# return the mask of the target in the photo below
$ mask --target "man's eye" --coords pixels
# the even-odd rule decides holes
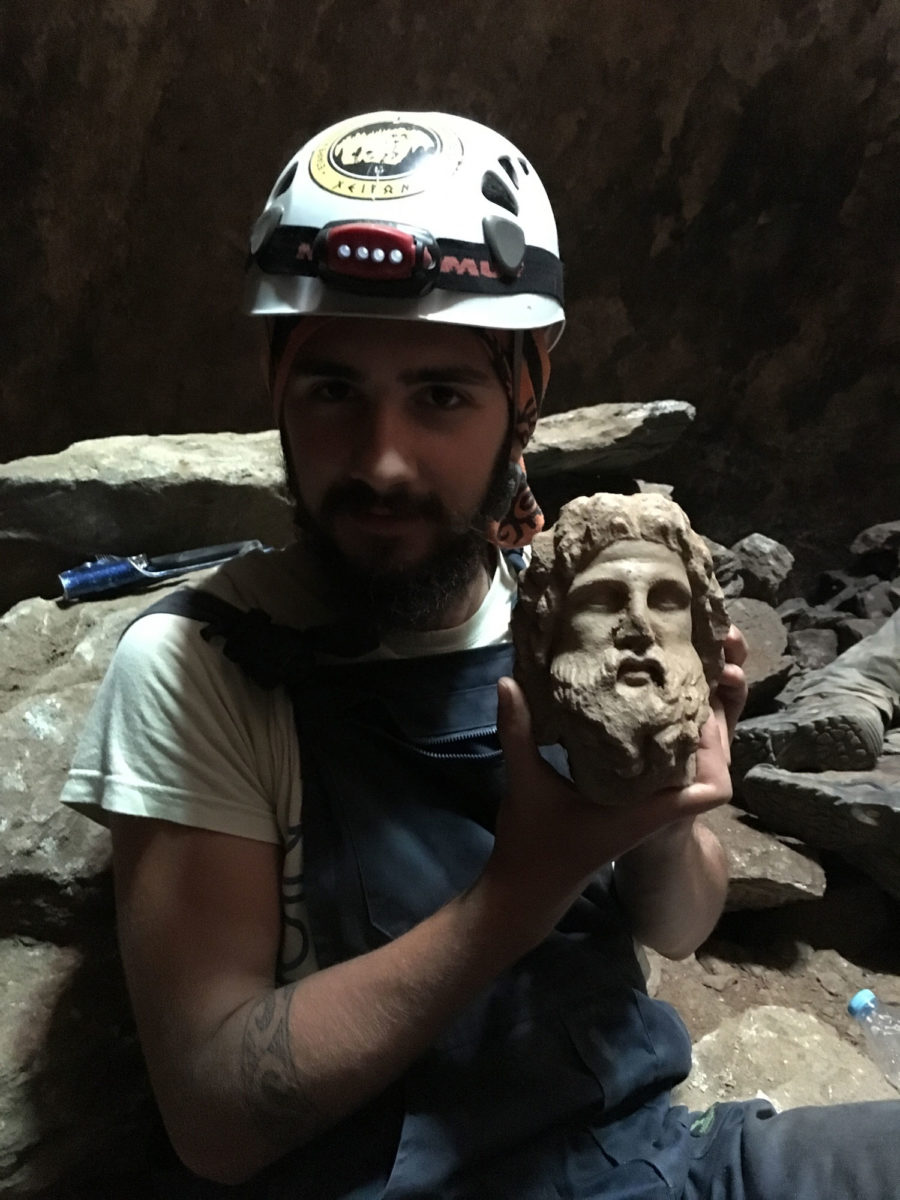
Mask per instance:
[[[316,400],[328,403],[335,403],[344,401],[352,397],[352,387],[348,382],[337,379],[332,380],[327,379],[316,382],[310,392],[311,397]]]
[[[431,385],[425,395],[426,403],[431,407],[443,411],[451,411],[463,407],[465,403],[465,398],[455,387],[448,385]]]

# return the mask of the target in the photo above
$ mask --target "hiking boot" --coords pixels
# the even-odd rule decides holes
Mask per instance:
[[[789,771],[860,770],[872,769],[882,749],[884,734],[884,721],[878,708],[864,699],[849,695],[806,699],[775,713],[743,720],[737,726],[732,751],[732,759],[736,773],[740,778],[756,764],[769,764]]]

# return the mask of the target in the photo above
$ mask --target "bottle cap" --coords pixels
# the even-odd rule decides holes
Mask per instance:
[[[876,996],[872,990],[867,988],[859,991],[851,998],[848,1004],[848,1012],[854,1017],[858,1016],[866,1010],[874,1005],[876,1001]]]

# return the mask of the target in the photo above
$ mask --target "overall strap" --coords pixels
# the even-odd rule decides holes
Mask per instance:
[[[207,591],[196,588],[179,588],[161,598],[138,615],[126,628],[149,615],[164,613],[191,619],[202,624],[201,635],[207,642],[221,637],[225,656],[239,665],[254,682],[267,689],[285,685],[302,677],[316,656],[327,655],[352,658],[371,652],[378,643],[374,632],[367,627],[342,624],[316,626],[303,630],[273,622],[269,614],[260,609],[244,610]]]

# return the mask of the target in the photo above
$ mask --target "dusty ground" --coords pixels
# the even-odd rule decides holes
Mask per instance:
[[[822,856],[829,880],[825,898],[758,912],[725,913],[712,937],[692,958],[677,964],[655,958],[651,990],[677,1008],[695,1041],[719,1026],[726,1017],[756,1005],[778,1005],[807,1012],[832,1025],[845,1039],[859,1045],[862,1040],[846,1010],[847,999],[862,986],[871,987],[882,999],[900,1004],[900,904],[840,861]]]

